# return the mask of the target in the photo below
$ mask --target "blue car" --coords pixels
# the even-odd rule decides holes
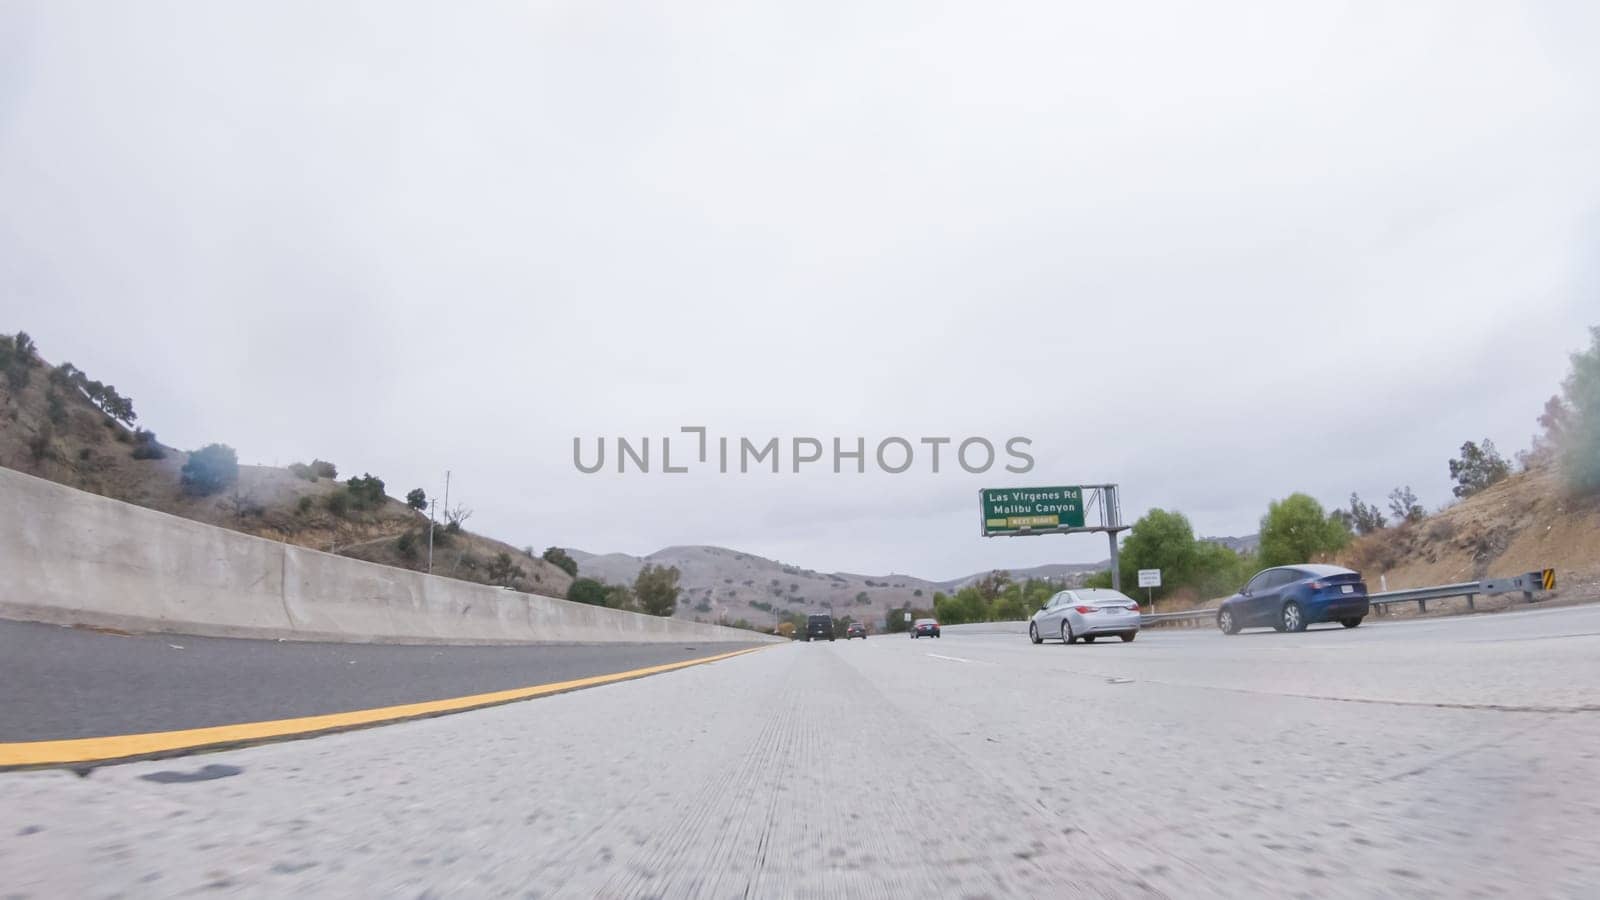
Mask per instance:
[[[1302,632],[1309,624],[1337,621],[1348,629],[1357,627],[1370,610],[1367,589],[1358,572],[1332,565],[1306,564],[1266,569],[1258,573],[1236,594],[1224,601],[1218,610],[1217,625],[1224,634],[1235,634],[1247,627],[1272,627],[1279,631]]]

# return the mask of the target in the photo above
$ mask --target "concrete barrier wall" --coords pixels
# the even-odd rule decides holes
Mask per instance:
[[[781,639],[741,630],[614,610],[398,569],[250,536],[88,493],[0,467],[0,617],[52,623],[217,636],[398,643],[456,643],[753,641]]]

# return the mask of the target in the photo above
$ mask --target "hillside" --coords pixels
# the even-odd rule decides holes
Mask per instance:
[[[1570,599],[1600,597],[1600,496],[1570,497],[1554,469],[1542,467],[1519,473],[1419,522],[1385,529],[1359,538],[1337,557],[1337,562],[1362,571],[1371,589],[1377,590],[1382,577],[1390,590],[1507,576],[1548,567],[1557,569],[1558,596]]]
[[[0,382],[0,465],[93,493],[248,534],[418,571],[426,569],[427,516],[389,496],[366,510],[337,500],[347,489],[334,478],[306,478],[286,468],[240,465],[236,483],[211,496],[191,496],[182,489],[179,476],[190,454],[158,443],[154,435],[132,429],[106,412],[79,384],[34,354],[32,365],[11,353]],[[564,597],[572,578],[556,567],[505,543],[465,531],[435,539],[434,573],[482,583],[504,583],[528,592]],[[522,575],[490,573],[500,554],[505,554]],[[143,445],[147,458],[135,459],[134,452]],[[408,553],[401,538],[410,534]]]
[[[743,618],[758,626],[776,624],[780,612],[830,611],[838,618],[846,615],[868,622],[882,622],[890,610],[906,607],[931,609],[935,591],[952,592],[987,575],[987,571],[940,583],[908,575],[865,575],[839,572],[823,573],[732,549],[710,546],[674,546],[640,557],[617,553],[597,554],[568,549],[579,565],[579,575],[613,583],[630,583],[645,564],[678,567],[684,592],[677,615],[715,621],[724,615],[730,620]],[[1106,567],[1104,563],[1049,565],[1011,571],[1013,579],[1040,578],[1075,584],[1086,574]]]

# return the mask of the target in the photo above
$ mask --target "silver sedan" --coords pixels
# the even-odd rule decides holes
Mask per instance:
[[[1034,645],[1055,637],[1068,644],[1075,643],[1080,639],[1091,643],[1100,635],[1117,635],[1125,642],[1134,640],[1140,628],[1141,618],[1138,602],[1115,590],[1087,588],[1062,591],[1053,596],[1032,618],[1029,625],[1029,636]]]

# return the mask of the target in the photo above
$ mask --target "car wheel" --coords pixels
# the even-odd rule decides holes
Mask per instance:
[[[1301,632],[1307,627],[1303,612],[1299,604],[1294,601],[1289,601],[1284,606],[1281,613],[1282,630],[1290,632]]]
[[[1222,609],[1218,615],[1217,623],[1220,631],[1227,635],[1234,635],[1238,633],[1240,629],[1238,622],[1235,618],[1233,611],[1228,609]]]
[[[1061,628],[1061,639],[1064,644],[1073,644],[1077,642],[1078,638],[1073,633],[1069,622],[1063,621]]]
[[[942,637],[942,633],[940,633],[936,632],[933,636],[937,639]]]
[[[1093,635],[1086,635],[1081,639],[1086,643],[1094,643],[1097,637]]]
[[[1038,633],[1037,624],[1031,622],[1029,626],[1029,637],[1031,642],[1036,645],[1042,643],[1042,639]]]
[[[1137,637],[1137,632],[1128,632],[1120,635],[1122,642],[1132,642]]]
[[[1354,628],[1359,626],[1362,622],[1364,617],[1350,617],[1341,620],[1341,624],[1346,628]]]

